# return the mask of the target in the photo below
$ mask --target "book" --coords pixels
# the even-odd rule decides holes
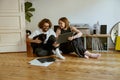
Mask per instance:
[[[73,32],[69,32],[61,34],[58,36],[57,43],[64,43],[69,41],[68,38],[68,37],[72,37],[73,36]]]
[[[30,65],[41,66],[46,66],[46,67],[53,63],[55,60],[54,58],[50,57],[46,58],[36,58],[32,60],[28,63],[30,63]]]

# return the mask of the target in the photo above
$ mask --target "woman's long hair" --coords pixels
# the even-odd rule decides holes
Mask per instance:
[[[69,21],[66,17],[62,17],[58,20],[58,24],[60,20],[61,21],[65,23],[65,28],[69,28],[70,27],[69,22]]]

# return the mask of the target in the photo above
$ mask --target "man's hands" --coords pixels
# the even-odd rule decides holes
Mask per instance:
[[[53,45],[54,47],[58,47],[60,44],[56,42],[54,42]]]
[[[36,43],[42,43],[42,41],[37,38],[33,41]]]

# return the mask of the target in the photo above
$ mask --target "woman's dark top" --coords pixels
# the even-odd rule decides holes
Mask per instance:
[[[69,28],[66,30],[61,29],[61,34],[69,32],[71,32],[71,29]]]
[[[60,49],[63,53],[68,54],[71,52],[74,52],[73,47],[71,41],[68,42],[60,44]],[[71,32],[71,29],[69,28],[66,30],[61,29],[61,34],[68,33],[66,32]]]

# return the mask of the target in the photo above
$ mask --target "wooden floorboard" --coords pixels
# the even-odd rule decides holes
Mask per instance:
[[[35,66],[31,66],[33,65],[28,64],[29,61],[35,58],[36,57],[27,57],[26,53],[0,53],[0,80],[120,80],[120,52],[112,51],[111,52],[107,52],[101,53],[103,55],[98,59],[89,59],[79,58],[74,54],[68,55],[64,55],[66,58],[66,60],[62,61],[64,60],[54,62],[54,63],[47,67]]]

